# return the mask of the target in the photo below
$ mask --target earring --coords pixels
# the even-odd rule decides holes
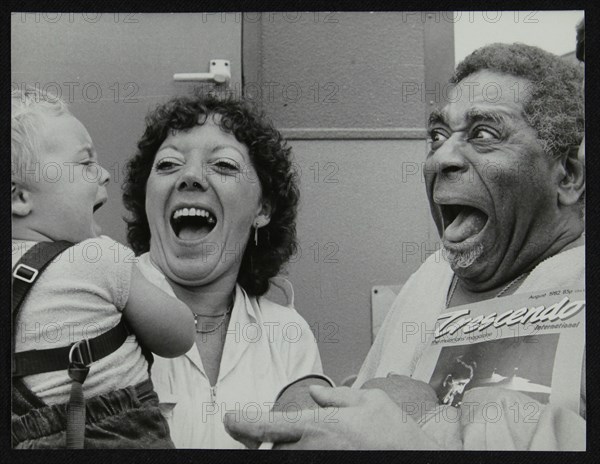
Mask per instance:
[[[258,246],[258,235],[259,223],[258,220],[255,224],[254,237],[255,246]]]

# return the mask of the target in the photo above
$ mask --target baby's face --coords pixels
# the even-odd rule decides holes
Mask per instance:
[[[82,123],[72,116],[65,114],[60,116],[44,116],[44,128],[40,137],[43,142],[40,148],[40,159],[35,168],[26,173],[26,183],[32,195],[32,223],[39,233],[53,240],[67,240],[76,242],[99,235],[100,229],[93,217],[94,212],[107,201],[106,184],[110,178],[108,172],[99,165],[90,135]]]

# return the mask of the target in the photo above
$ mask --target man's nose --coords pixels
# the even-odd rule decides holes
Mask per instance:
[[[206,191],[208,188],[208,183],[206,174],[203,167],[191,167],[185,170],[178,181],[177,188],[179,191],[196,190]]]
[[[463,142],[458,139],[459,134],[453,134],[450,138],[443,143],[430,157],[430,162],[434,164],[433,169],[440,174],[451,175],[458,175],[468,169],[468,163],[463,153]]]

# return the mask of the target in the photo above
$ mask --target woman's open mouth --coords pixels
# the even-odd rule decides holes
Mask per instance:
[[[207,236],[213,230],[217,223],[217,219],[213,213],[201,207],[190,207],[188,208],[181,208],[177,209],[172,213],[170,221],[171,226],[175,234],[180,240],[191,241],[199,240]]]
[[[450,242],[459,243],[477,235],[483,230],[488,221],[488,215],[480,209],[468,205],[452,204],[439,204],[442,216],[444,232],[443,239]]]

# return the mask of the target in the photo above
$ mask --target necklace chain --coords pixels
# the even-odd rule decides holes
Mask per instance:
[[[529,272],[525,272],[514,279],[507,285],[502,289],[494,297],[497,298],[504,294],[507,291],[515,284],[529,274]],[[456,289],[458,282],[458,278],[456,278],[456,275],[453,275],[451,287],[448,296],[446,300],[446,309],[448,308]]]
[[[197,333],[205,334],[212,333],[219,329],[225,321],[228,315],[232,312],[233,306],[233,301],[227,311],[219,315],[209,315],[199,314],[193,313],[194,317],[195,324],[195,328]],[[198,322],[199,324],[198,318],[199,316],[214,317],[221,317],[221,319],[217,325],[211,329],[203,330],[198,328]]]
[[[212,315],[214,314],[193,313],[195,317],[204,317],[213,318],[222,317],[228,313],[229,311],[229,310],[223,313],[219,314]]]

